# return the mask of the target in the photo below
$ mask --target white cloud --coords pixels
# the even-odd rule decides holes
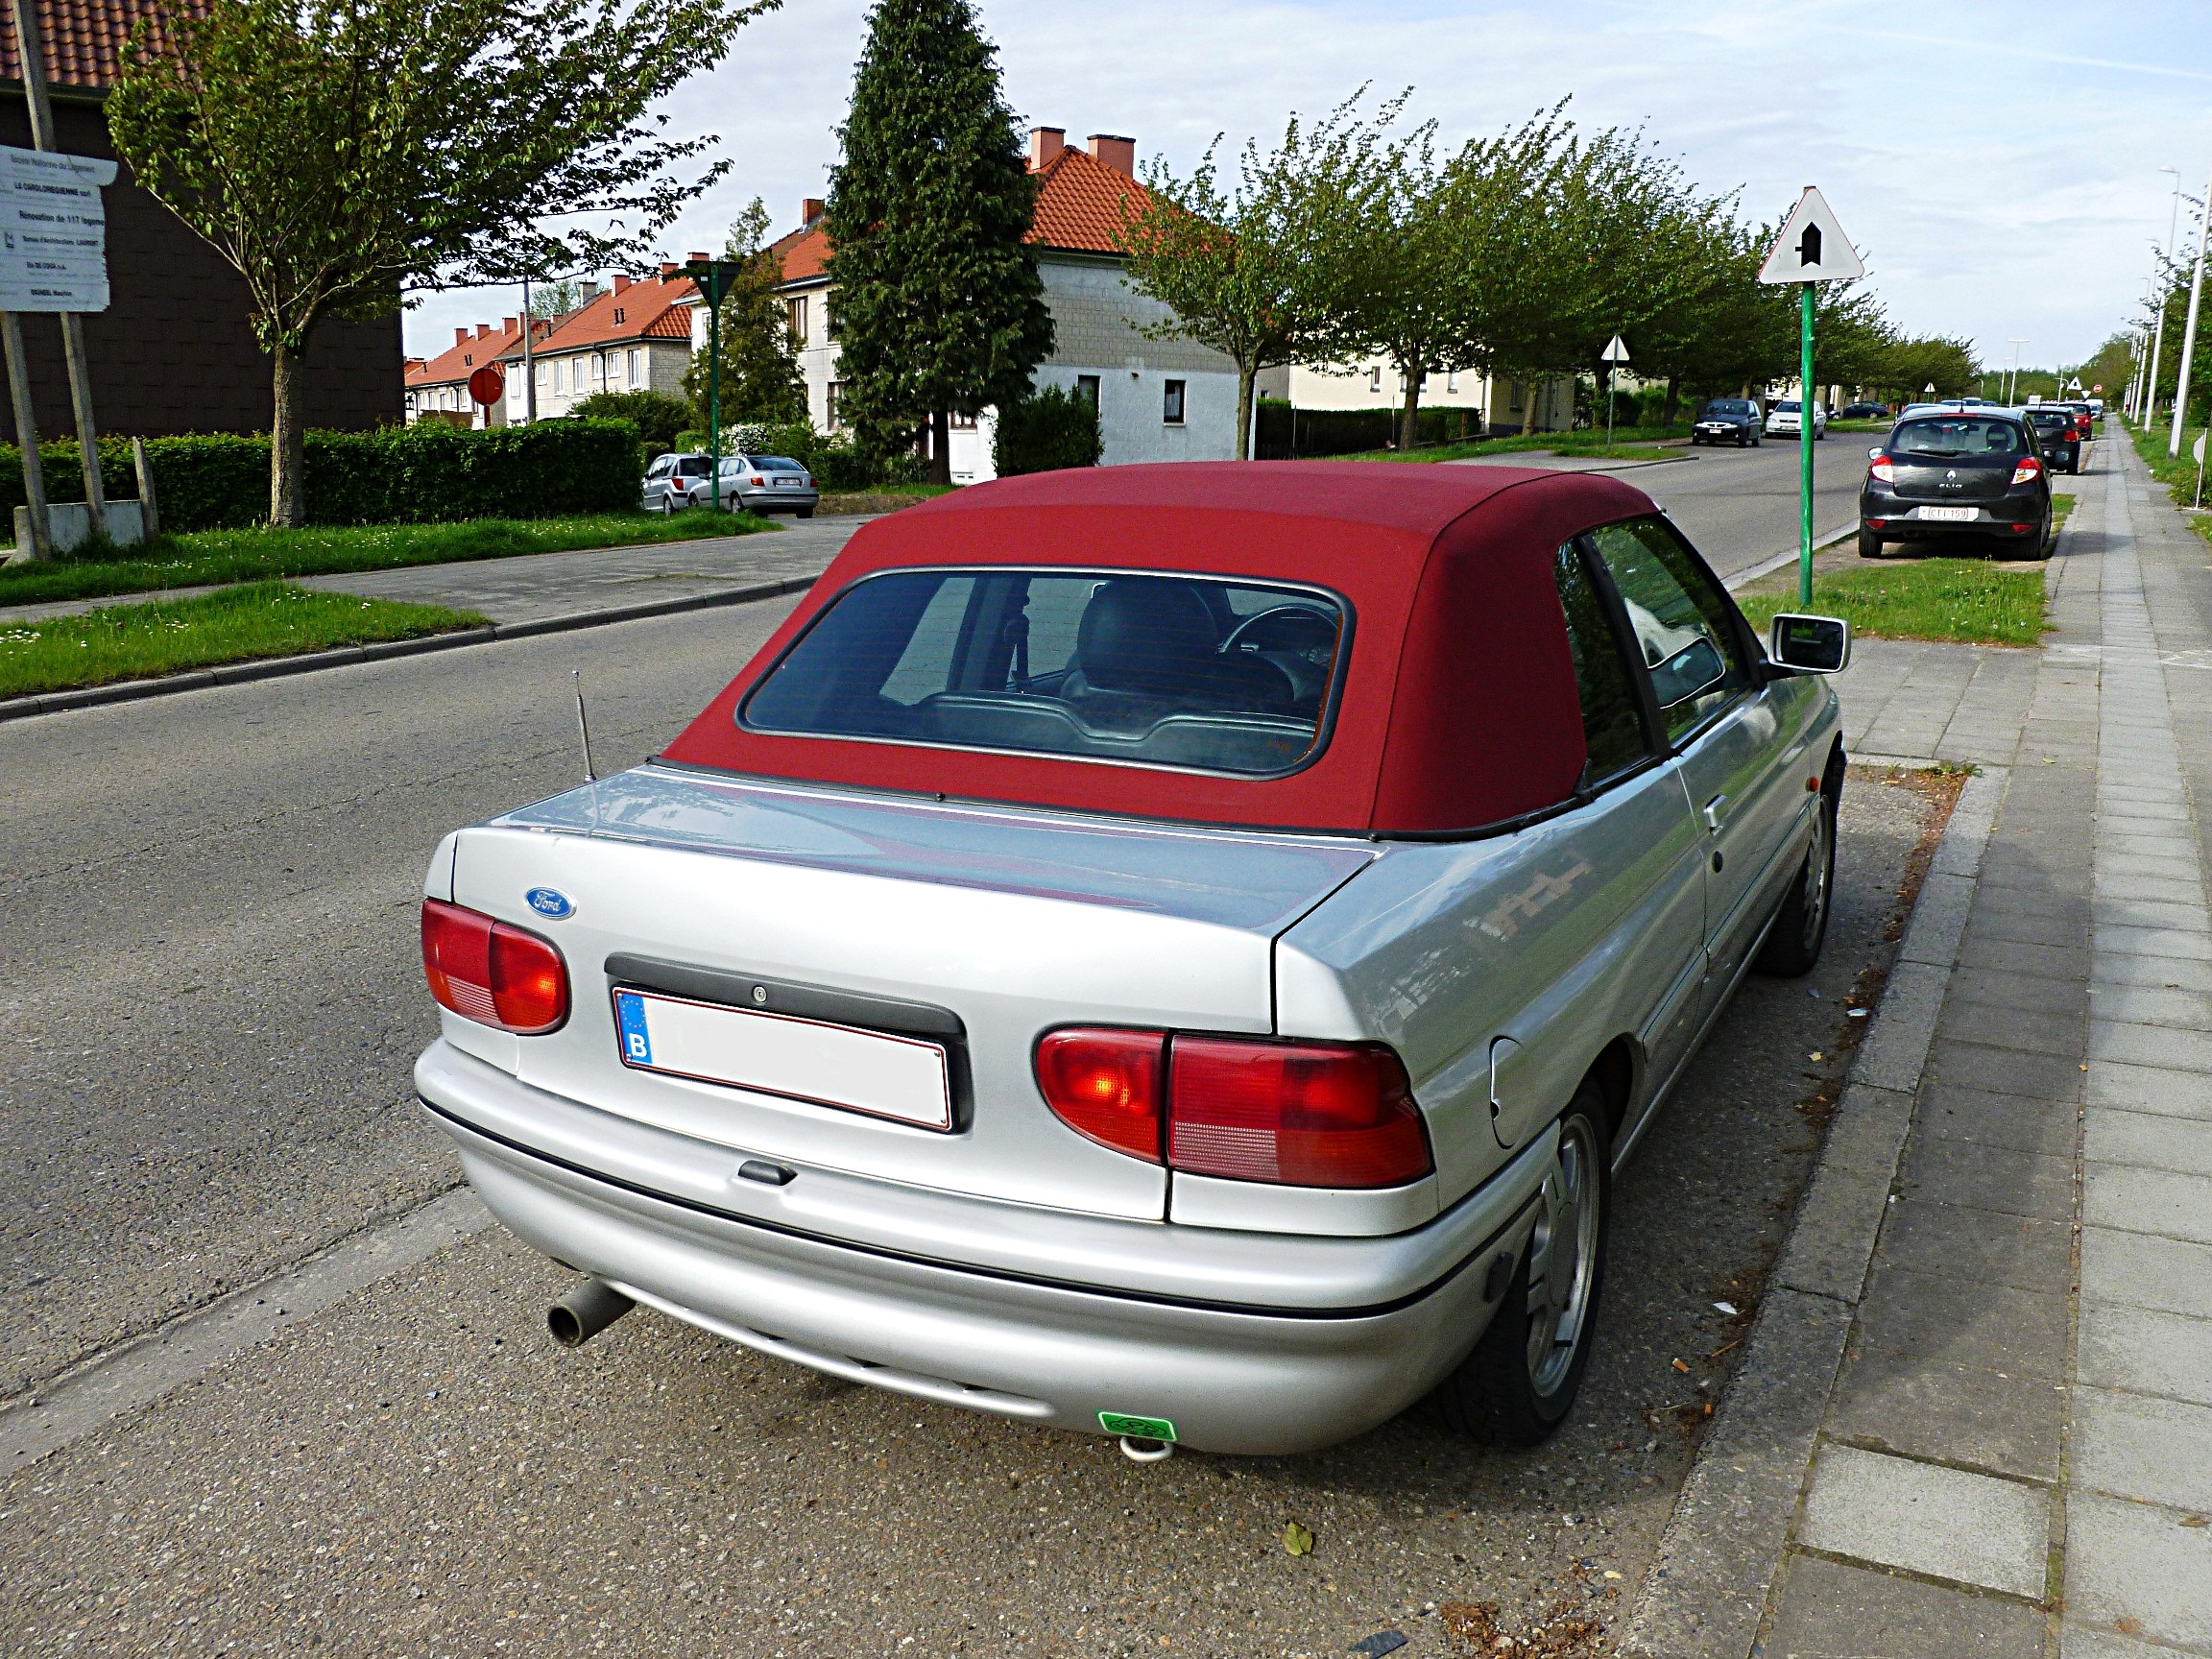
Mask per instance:
[[[1385,94],[1411,84],[1416,115],[1436,117],[1447,139],[1495,131],[1567,94],[1583,125],[1638,125],[1709,188],[1742,188],[1747,216],[1778,219],[1805,182],[1817,182],[1870,260],[1876,286],[1895,321],[1910,330],[1967,334],[1993,362],[2023,335],[2031,361],[2080,360],[2119,325],[2141,292],[2152,239],[2166,234],[2170,163],[2196,195],[2212,161],[2212,13],[2192,0],[2040,8],[1960,0],[1939,8],[1827,0],[990,0],[982,20],[998,44],[1009,101],[1028,123],[1134,134],[1141,150],[1187,168],[1214,135],[1275,134],[1288,110],[1320,111],[1366,81]],[[718,132],[733,176],[685,214],[666,251],[718,248],[728,221],[756,193],[787,228],[803,196],[823,194],[865,24],[860,0],[787,0],[786,9],[744,29],[730,59],[685,86],[667,108],[677,131]],[[406,322],[411,349],[432,347],[453,327],[517,309],[514,290],[431,296]]]

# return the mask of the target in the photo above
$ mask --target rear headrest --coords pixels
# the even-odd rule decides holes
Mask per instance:
[[[1142,576],[1110,579],[1093,595],[1080,625],[1076,647],[1076,661],[1088,685],[1101,690],[1173,695],[1204,683],[1217,645],[1217,628],[1205,603],[1190,584],[1177,580]]]

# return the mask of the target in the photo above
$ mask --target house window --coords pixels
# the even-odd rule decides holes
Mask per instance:
[[[643,350],[634,349],[627,352],[627,376],[629,385],[635,389],[642,384],[642,366]]]
[[[1165,383],[1163,421],[1166,424],[1182,425],[1185,421],[1186,381],[1179,379],[1168,379]]]
[[[841,337],[842,325],[834,308],[830,306],[826,294],[823,314],[826,334],[831,341]]]
[[[797,296],[787,300],[787,329],[791,343],[796,348],[804,348],[807,342],[807,301],[805,296]]]
[[[551,364],[545,360],[538,360],[534,368],[539,386],[542,390],[549,387]]]
[[[837,431],[841,424],[841,406],[844,383],[831,381],[827,386],[827,422],[830,430]]]
[[[973,431],[978,429],[976,417],[953,413],[949,416],[949,431]]]
[[[1459,390],[1456,373],[1453,371],[1448,373],[1447,377],[1446,390],[1448,395],[1456,395]]]
[[[1382,370],[1380,366],[1371,367],[1369,378],[1369,389],[1371,394],[1379,394],[1382,390]]]
[[[1077,375],[1075,389],[1078,396],[1087,399],[1095,411],[1099,406],[1101,379],[1098,375]]]

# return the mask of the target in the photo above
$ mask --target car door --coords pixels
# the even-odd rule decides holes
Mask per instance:
[[[1589,803],[1566,819],[1575,858],[1533,869],[1526,893],[1546,901],[1572,893],[1572,918],[1539,920],[1523,898],[1483,920],[1494,930],[1500,914],[1547,971],[1526,976],[1527,1001],[1506,1009],[1491,1039],[1488,1088],[1493,1131],[1501,1147],[1515,1149],[1551,1120],[1571,1094],[1592,1051],[1623,1030],[1632,1031],[1645,1051],[1647,1077],[1670,1076],[1700,1029],[1705,967],[1702,838],[1693,821],[1675,761],[1668,756],[1637,669],[1635,645],[1608,593],[1605,574],[1590,547],[1579,538],[1558,549],[1553,566],[1576,677],[1588,757],[1576,792]],[[1558,939],[1542,939],[1548,922],[1559,930]]]
[[[1605,527],[1589,538],[1611,579],[1638,645],[1652,701],[1702,833],[1706,971],[1703,1011],[1708,1016],[1733,986],[1771,912],[1807,794],[1797,783],[1793,745],[1800,740],[1793,682],[1767,678],[1739,612],[1697,556],[1663,519],[1649,517]]]

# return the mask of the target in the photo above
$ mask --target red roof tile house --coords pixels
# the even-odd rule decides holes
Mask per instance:
[[[520,318],[504,317],[498,329],[482,323],[473,328],[456,327],[454,345],[433,358],[408,358],[404,371],[405,416],[410,424],[426,415],[476,427],[506,424],[507,398],[504,395],[488,407],[475,402],[469,383],[480,368],[497,367],[508,383],[519,372],[516,364],[504,360],[511,353],[517,362],[521,354]],[[541,349],[554,326],[548,320],[535,320],[534,349]]]
[[[246,283],[217,253],[132,180],[127,167],[105,192],[111,308],[84,320],[97,421],[104,431],[146,436],[199,431],[266,431],[272,421],[271,369],[249,328]],[[102,105],[117,72],[119,54],[136,21],[164,10],[151,0],[36,0],[59,143],[68,153],[114,159]],[[397,315],[369,324],[324,323],[315,333],[303,374],[304,417],[312,426],[356,430],[397,421],[402,413],[400,320]],[[40,433],[48,438],[76,436],[59,325],[51,317],[24,316],[23,325]],[[0,143],[29,149],[33,143],[12,28],[0,28]],[[204,0],[175,0],[186,10]]]
[[[1037,386],[1059,385],[1091,396],[1100,411],[1104,464],[1233,458],[1236,448],[1236,373],[1231,360],[1190,340],[1149,340],[1138,329],[1172,315],[1166,306],[1134,294],[1122,280],[1124,261],[1116,236],[1127,204],[1145,195],[1134,176],[1135,142],[1125,137],[1094,133],[1085,149],[1067,146],[1065,130],[1039,127],[1030,133],[1029,168],[1042,177],[1030,236],[1055,325],[1056,349],[1034,374]],[[819,430],[837,428],[838,377],[829,239],[822,222],[823,203],[808,199],[800,228],[772,245],[781,263],[789,326],[807,387],[810,416]],[[961,483],[991,479],[992,412],[954,427],[951,438],[952,476]]]

